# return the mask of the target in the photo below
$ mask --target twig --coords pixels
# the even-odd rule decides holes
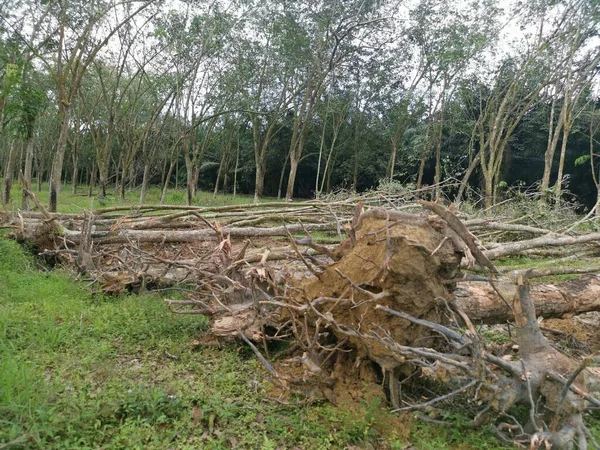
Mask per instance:
[[[433,399],[426,402],[401,408],[394,409],[390,412],[400,412],[409,411],[417,409],[423,409],[428,407],[434,404],[448,399],[456,396],[464,392],[474,386],[480,381],[477,380],[472,380],[472,381],[456,390],[449,393]]]
[[[242,331],[238,329],[238,334],[252,350],[254,352],[258,359],[265,368],[277,381],[281,383],[283,387],[287,387],[287,383],[277,372],[261,353],[258,349],[245,335]]]

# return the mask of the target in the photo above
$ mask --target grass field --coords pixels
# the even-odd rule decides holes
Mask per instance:
[[[49,271],[41,266],[17,244],[0,236],[0,449],[218,449],[222,448],[263,449],[406,449],[503,449],[485,429],[466,433],[463,428],[434,426],[408,417],[400,418],[388,412],[377,399],[359,404],[333,406],[327,403],[306,405],[287,398],[288,405],[274,399],[268,376],[258,364],[254,355],[243,345],[232,345],[221,348],[194,347],[193,342],[206,327],[203,317],[171,315],[157,296],[145,295],[109,297],[89,293],[92,287],[76,281],[60,269]],[[66,212],[89,207],[89,197],[70,196],[65,188],[60,209]],[[244,203],[252,199],[218,196],[214,201],[211,194],[201,193],[198,202]],[[169,193],[168,203],[184,203],[183,191]],[[152,190],[147,203],[156,202],[159,190]],[[109,196],[103,206],[116,205],[118,199]]]
[[[58,212],[69,213],[79,213],[85,210],[116,206],[125,205],[139,205],[140,190],[138,189],[126,192],[124,203],[114,191],[108,190],[105,198],[99,198],[97,189],[92,196],[88,196],[88,190],[86,186],[79,188],[77,194],[73,195],[70,183],[62,187],[59,195]],[[253,196],[247,195],[230,195],[218,194],[214,196],[212,192],[199,191],[194,202],[196,206],[228,205],[233,204],[246,204],[253,202]],[[186,189],[172,189],[167,192],[165,204],[172,205],[185,205]],[[160,205],[161,189],[157,187],[150,187],[146,193],[145,204]],[[10,209],[18,209],[21,205],[21,187],[18,183],[11,188],[11,204],[6,206]],[[47,207],[49,194],[48,184],[44,183],[40,192],[34,189],[34,194],[39,198],[43,206]],[[4,181],[0,177],[0,184]]]

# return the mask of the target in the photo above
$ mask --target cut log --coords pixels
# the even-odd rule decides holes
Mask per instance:
[[[547,318],[570,316],[587,312],[600,310],[600,278],[594,274],[575,280],[561,283],[533,285],[530,289],[530,295],[534,303],[537,316]],[[453,294],[457,304],[469,317],[474,323],[496,324],[514,320],[514,314],[508,307],[505,300],[513,298],[516,289],[514,284],[503,282],[495,284],[497,291],[488,282],[460,282]],[[504,301],[500,296],[504,297]]]

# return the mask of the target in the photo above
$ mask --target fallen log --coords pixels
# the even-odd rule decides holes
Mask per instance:
[[[600,279],[596,274],[575,280],[552,284],[531,285],[530,290],[530,295],[535,307],[537,317],[551,318],[569,316],[600,310]],[[514,297],[516,290],[515,283],[493,282],[459,282],[453,294],[456,303],[468,316],[474,323],[491,324],[505,323],[509,321],[514,321],[514,313],[507,305],[506,300]]]
[[[91,235],[96,245],[109,244],[123,244],[132,242],[145,243],[182,243],[209,240],[218,240],[210,228],[189,230],[164,230],[160,231],[150,230],[139,230],[121,229],[109,232],[96,232]],[[308,224],[304,225],[296,224],[266,228],[254,227],[223,227],[223,233],[233,237],[263,237],[286,236],[288,232],[319,231],[335,231],[337,228],[335,223],[324,223],[320,224]],[[79,244],[81,237],[81,232],[64,229],[62,232],[64,236],[74,243]]]
[[[600,232],[581,235],[570,236],[558,235],[549,235],[527,240],[501,244],[494,248],[483,252],[489,259],[497,259],[501,257],[518,254],[528,250],[545,247],[561,247],[589,243],[596,243],[600,242]]]

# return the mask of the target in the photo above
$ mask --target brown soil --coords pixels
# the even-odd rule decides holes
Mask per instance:
[[[322,313],[331,313],[338,324],[352,328],[364,334],[389,332],[394,341],[401,345],[420,346],[432,346],[436,338],[431,330],[375,309],[377,304],[440,324],[446,321],[443,304],[438,299],[449,299],[450,295],[444,281],[451,277],[458,266],[460,259],[451,242],[426,218],[409,223],[400,221],[389,224],[384,220],[370,218],[363,221],[357,236],[357,242],[347,255],[338,262],[331,265],[318,277],[313,277],[300,284],[297,301],[307,303],[321,297],[347,299],[353,302],[329,303],[320,309]],[[375,362],[384,370],[392,370],[403,363],[376,340],[368,338],[368,347],[358,338],[351,338],[351,344],[357,351],[356,359],[368,358]],[[386,295],[376,301],[361,289],[377,294],[386,291]],[[337,336],[340,340],[346,336]]]

